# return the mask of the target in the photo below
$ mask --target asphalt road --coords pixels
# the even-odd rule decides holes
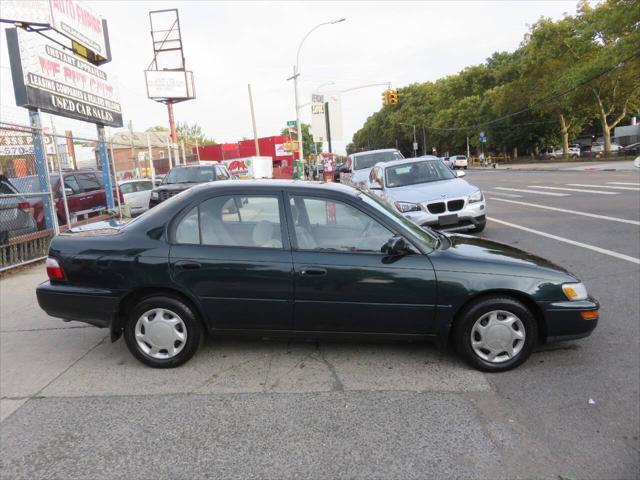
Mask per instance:
[[[469,171],[466,179],[482,187],[488,199],[489,224],[482,235],[545,256],[575,272],[602,304],[600,325],[588,339],[540,347],[527,363],[510,373],[487,375],[469,369],[453,355],[421,343],[308,342],[208,340],[195,358],[185,366],[169,371],[147,369],[131,358],[121,341],[111,344],[102,330],[49,318],[36,306],[33,288],[45,276],[40,265],[0,280],[0,478],[146,479],[151,478],[523,478],[630,479],[639,477],[640,289],[640,179],[639,171],[518,171],[493,170]]]

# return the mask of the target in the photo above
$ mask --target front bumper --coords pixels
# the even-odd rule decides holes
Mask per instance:
[[[80,287],[52,284],[48,281],[39,285],[36,290],[36,294],[39,305],[48,315],[68,321],[73,320],[82,322],[101,327],[109,327],[114,316],[117,311],[120,299],[120,293],[111,290],[87,287]]]
[[[546,338],[547,342],[561,341],[582,338],[589,336],[597,326],[599,319],[588,320],[582,319],[581,312],[599,310],[599,302],[592,298],[581,301],[564,301],[548,303],[544,307],[544,312],[546,331]]]
[[[428,205],[429,201],[421,205],[421,210],[416,212],[408,212],[404,213],[405,216],[421,226],[427,226],[439,230],[450,231],[467,230],[475,228],[486,223],[486,204],[484,199],[478,202],[470,203],[465,199],[463,209],[453,211],[445,206],[444,211],[437,213],[430,213]],[[446,202],[452,202],[448,198]]]

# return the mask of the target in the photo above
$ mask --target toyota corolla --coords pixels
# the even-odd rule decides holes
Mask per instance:
[[[194,355],[204,334],[303,337],[321,338],[341,336],[412,338],[435,338],[443,347],[451,342],[468,363],[485,371],[505,371],[526,361],[538,343],[589,336],[597,324],[599,306],[576,276],[546,260],[510,246],[470,236],[442,234],[415,224],[374,196],[343,185],[267,180],[249,181],[223,181],[199,185],[168,200],[124,226],[104,225],[60,235],[52,239],[47,266],[49,280],[37,288],[38,303],[49,315],[67,320],[77,320],[110,329],[113,342],[123,335],[131,354],[147,365],[160,368],[179,366]]]

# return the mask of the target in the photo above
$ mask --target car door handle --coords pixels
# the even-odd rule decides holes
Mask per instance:
[[[319,276],[327,274],[327,270],[322,268],[309,267],[305,267],[301,269],[300,273],[301,275],[310,276]]]
[[[202,265],[200,263],[192,261],[178,261],[175,263],[175,267],[187,270],[193,270],[201,268]]]

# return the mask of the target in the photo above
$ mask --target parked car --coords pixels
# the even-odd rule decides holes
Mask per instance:
[[[459,177],[464,176],[466,172],[458,171],[457,175],[444,165],[437,157],[427,156],[414,159],[408,159],[378,164],[371,171],[368,187],[370,193],[385,201],[389,206],[421,226],[447,230],[470,230],[474,232],[482,232],[486,224],[486,206],[485,199],[480,189]]]
[[[468,161],[466,156],[464,155],[455,155],[448,158],[448,161],[450,168],[455,169],[461,168],[463,169],[467,169],[468,165]]]
[[[343,174],[344,168],[344,163],[335,163],[333,172],[334,182],[340,183],[340,176],[342,172]]]
[[[621,155],[625,155],[632,156],[640,154],[640,142],[636,142],[626,146],[622,147],[617,151]]]
[[[553,161],[555,160],[564,158],[564,151],[562,148],[550,147],[546,147],[540,152],[540,157],[544,160],[549,160]],[[578,159],[581,155],[581,150],[579,146],[572,145],[568,147],[568,154],[569,158],[574,159]]]
[[[130,352],[144,364],[159,368],[178,367],[194,355],[205,330],[214,335],[297,336],[318,338],[359,334],[419,339],[433,338],[443,346],[452,341],[463,358],[478,369],[497,372],[512,369],[526,360],[538,342],[586,337],[596,328],[599,305],[575,276],[549,261],[513,247],[477,237],[444,234],[418,226],[374,196],[340,184],[258,179],[250,182],[224,181],[198,185],[118,228],[92,225],[79,235],[72,232],[56,236],[51,243],[47,265],[49,280],[36,288],[38,303],[49,315],[108,328],[113,342],[123,334]]]
[[[450,161],[450,157],[438,157],[447,167],[451,168],[452,166]]]
[[[366,183],[371,169],[376,163],[401,159],[404,158],[401,152],[396,149],[381,149],[361,152],[348,155],[341,177],[341,183],[361,189],[366,188]]]
[[[8,243],[11,238],[35,232],[38,230],[31,206],[26,197],[12,195],[19,195],[19,193],[12,184],[9,178],[0,174],[0,245]]]
[[[208,165],[186,165],[173,167],[164,177],[161,184],[153,189],[150,194],[149,209],[168,199],[200,183],[204,183],[214,181],[231,179],[232,177],[227,168],[224,164],[210,164]]]
[[[603,143],[593,143],[590,150],[590,156],[597,158],[602,158],[605,154],[605,149]],[[617,155],[622,147],[619,144],[611,142],[610,146],[610,150],[607,155]]]
[[[125,180],[118,183],[123,194],[125,204],[129,206],[132,215],[140,214],[147,210],[148,211],[151,192],[154,187],[154,185],[151,179],[136,179],[132,180]]]
[[[105,190],[101,172],[97,170],[87,169],[79,170],[63,170],[64,186],[69,212],[72,217],[76,215],[85,214],[89,216],[96,215],[106,210],[107,206]],[[62,185],[59,173],[55,173],[50,176],[50,181],[55,201],[55,209],[59,224],[67,224],[67,220],[62,192]],[[38,175],[16,177],[12,182],[21,193],[34,193],[41,192]],[[42,199],[38,197],[31,197],[27,200],[31,203],[39,230],[44,227],[44,213]],[[119,188],[115,186],[112,194],[120,196],[120,200],[124,203],[124,198]]]

